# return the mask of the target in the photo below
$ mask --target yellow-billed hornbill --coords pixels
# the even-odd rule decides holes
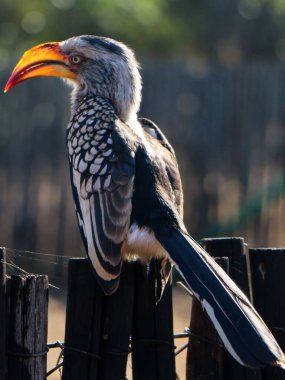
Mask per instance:
[[[164,268],[167,276],[168,269],[167,258],[174,264],[203,306],[212,320],[225,346],[235,359],[242,364],[253,367],[274,365],[285,368],[285,356],[269,330],[244,294],[206,252],[189,236],[182,219],[182,192],[179,171],[173,150],[165,137],[155,124],[146,119],[139,119],[137,115],[141,100],[141,81],[138,64],[131,49],[125,45],[112,39],[92,36],[78,36],[59,43],[55,42],[38,45],[25,53],[8,80],[5,91],[26,79],[38,76],[58,76],[68,81],[72,86],[71,109],[71,120],[67,129],[67,141],[73,193],[79,225],[88,255],[100,285],[106,294],[112,294],[118,286],[123,257],[135,255],[146,261],[153,256],[166,258]]]

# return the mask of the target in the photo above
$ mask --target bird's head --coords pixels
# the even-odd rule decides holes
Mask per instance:
[[[141,80],[138,63],[135,58],[133,51],[122,43],[108,38],[92,36],[85,36],[73,37],[67,40],[60,42],[45,43],[34,47],[26,52],[16,66],[7,83],[4,91],[6,92],[16,85],[30,78],[40,76],[54,76],[64,78],[72,87],[72,103],[73,107],[81,97],[91,94],[106,97],[110,99],[115,107],[119,117],[126,122],[135,115],[139,109],[141,98]]]

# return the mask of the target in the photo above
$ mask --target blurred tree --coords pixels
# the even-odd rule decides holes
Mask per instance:
[[[189,57],[195,56],[199,58],[212,60],[228,64],[236,64],[245,59],[262,58],[277,58],[281,60],[285,60],[285,0],[200,0],[199,2],[192,0],[50,0],[43,1],[33,0],[0,0],[1,11],[0,16],[0,68],[4,68],[9,63],[11,51],[18,56],[26,47],[47,40],[61,40],[73,35],[84,34],[95,34],[111,36],[125,41],[135,47],[137,51],[154,55]]]

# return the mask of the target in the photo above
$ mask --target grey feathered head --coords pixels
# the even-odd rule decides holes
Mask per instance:
[[[139,71],[139,66],[132,50],[122,43],[105,37],[88,36],[73,37],[60,43],[59,46],[65,54],[70,56],[79,63],[73,63],[78,66],[77,73],[77,80],[71,82],[74,89],[72,94],[73,102],[79,97],[89,94],[99,95],[111,99],[116,109],[119,116],[125,121],[138,112],[141,100],[141,79]]]

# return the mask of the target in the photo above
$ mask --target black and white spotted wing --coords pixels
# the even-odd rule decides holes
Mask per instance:
[[[118,286],[122,260],[121,249],[129,227],[130,217],[132,208],[131,203],[135,166],[135,145],[129,137],[127,131],[128,127],[117,118],[113,107],[106,99],[96,97],[96,104],[93,97],[83,99],[76,115],[72,118],[67,131],[67,140],[74,197],[78,219],[87,251],[98,279],[105,293],[110,294],[114,292]]]

